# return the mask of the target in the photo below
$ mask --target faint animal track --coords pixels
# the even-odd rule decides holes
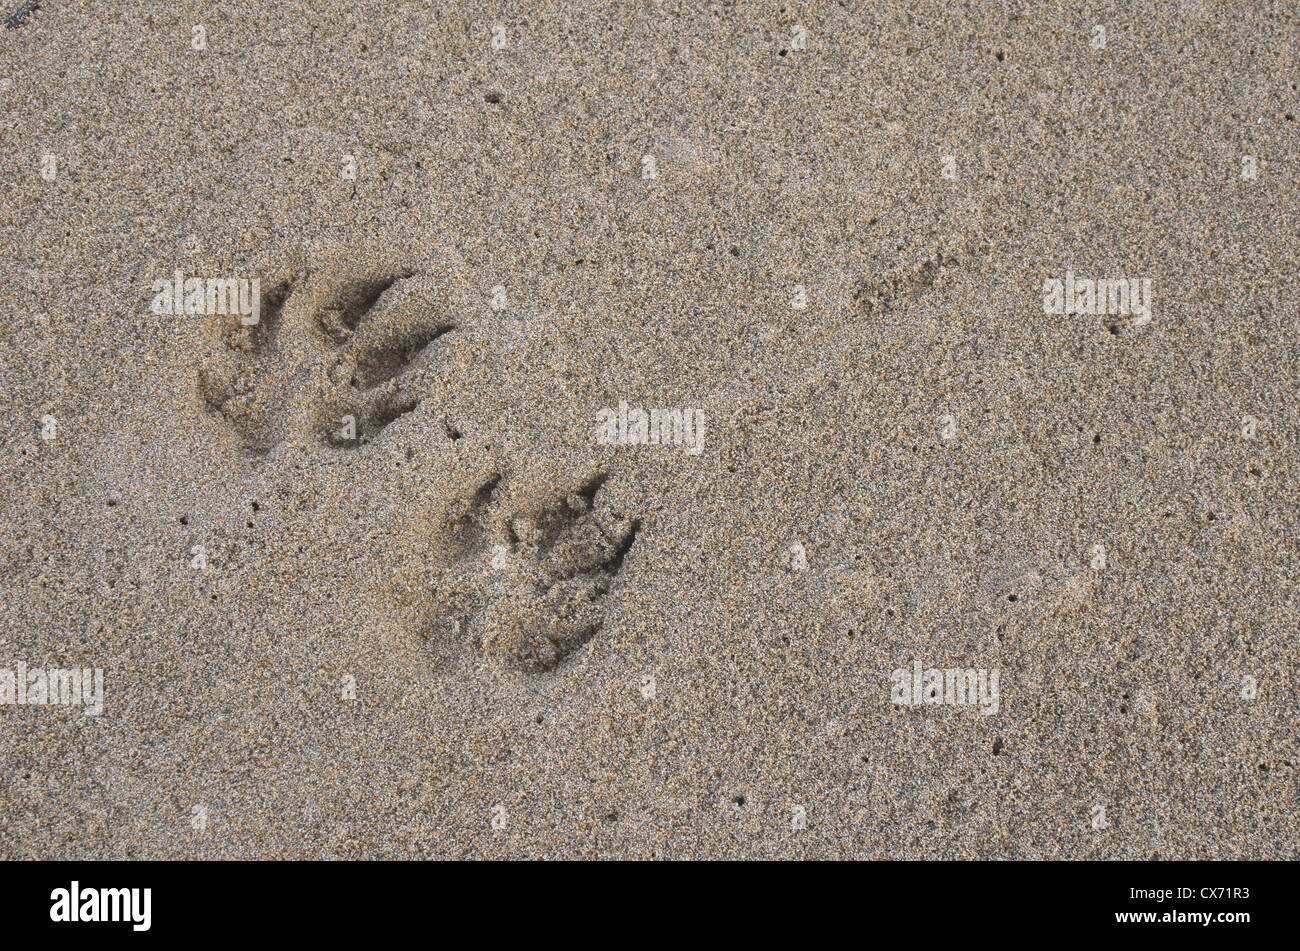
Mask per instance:
[[[352,276],[321,286],[297,275],[272,283],[262,299],[260,319],[250,327],[242,324],[239,315],[213,315],[208,328],[216,352],[199,369],[198,386],[205,403],[235,427],[246,450],[265,454],[287,439],[317,440],[339,449],[355,448],[370,441],[397,419],[415,409],[420,400],[413,372],[426,348],[455,325],[415,306],[406,293],[410,271]]]
[[[960,259],[949,249],[936,248],[914,263],[901,264],[882,276],[861,281],[853,293],[854,303],[867,315],[873,315],[891,310],[897,302],[920,296],[933,285],[941,270],[957,265]]]
[[[600,493],[606,478],[601,475],[529,512],[503,512],[499,476],[495,474],[444,514],[440,535],[452,555],[453,568],[435,581],[431,616],[421,631],[426,638],[458,638],[522,671],[537,672],[551,670],[594,636],[605,624],[600,602],[608,592],[640,530],[640,521],[612,511]]]

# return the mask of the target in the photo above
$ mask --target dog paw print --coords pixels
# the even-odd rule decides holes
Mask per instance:
[[[455,328],[423,300],[410,271],[372,275],[353,275],[327,280],[296,276],[272,283],[262,297],[260,311],[252,319],[239,315],[214,315],[208,319],[213,355],[200,367],[198,387],[205,404],[234,428],[246,450],[263,455],[287,440],[320,443],[340,450],[354,449],[373,440],[387,427],[416,408],[419,402],[418,370],[431,343]]]
[[[516,669],[533,673],[551,670],[593,638],[604,626],[603,598],[609,593],[640,530],[640,521],[613,511],[601,492],[606,478],[601,475],[531,511],[501,511],[500,476],[493,476],[447,514],[445,529],[454,567],[437,582],[433,616],[424,629],[425,636],[460,638]]]

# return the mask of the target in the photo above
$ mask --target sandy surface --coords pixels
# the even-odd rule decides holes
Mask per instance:
[[[1298,369],[1296,125],[1300,13],[1289,3],[1044,4],[853,2],[808,4],[76,3],[50,0],[0,38],[3,515],[0,668],[102,668],[105,708],[0,705],[0,857],[1281,857],[1298,852]],[[261,280],[264,310],[253,327],[219,315],[154,313],[155,282],[183,276]],[[1067,275],[1150,280],[1151,316],[1044,313],[1044,281]],[[897,705],[890,674],[914,665],[1000,673],[999,705]],[[698,447],[602,443],[597,414],[627,406],[700,411]]]

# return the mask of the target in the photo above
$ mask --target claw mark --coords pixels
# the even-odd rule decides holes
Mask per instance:
[[[342,344],[348,339],[387,291],[399,281],[412,276],[413,272],[403,271],[376,278],[353,281],[339,291],[317,317],[318,324],[335,343]]]
[[[369,347],[357,357],[357,375],[352,379],[355,386],[365,389],[372,389],[396,377],[417,360],[425,348],[456,327],[451,324],[420,327],[395,335],[383,345]]]

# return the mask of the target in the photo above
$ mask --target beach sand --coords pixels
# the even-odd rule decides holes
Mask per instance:
[[[463,4],[459,3],[48,3],[0,32],[2,409],[5,494],[0,559],[0,670],[61,668],[102,669],[103,705],[0,705],[0,856],[8,858],[1297,858],[1300,364],[1296,164],[1300,14],[1288,3],[839,3]],[[258,281],[259,316],[167,312],[159,296],[179,279]],[[1139,308],[1045,306],[1045,287],[1088,280],[1150,290]],[[982,702],[918,703],[931,671],[954,669],[985,685]],[[677,411],[659,444],[637,443],[639,411]]]

